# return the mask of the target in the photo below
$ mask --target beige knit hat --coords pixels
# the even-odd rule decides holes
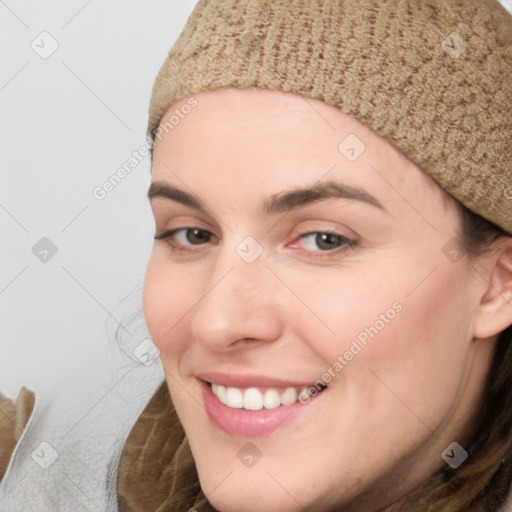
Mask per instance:
[[[162,116],[173,103],[197,92],[228,87],[278,90],[320,100],[356,118],[390,141],[439,183],[441,187],[469,208],[512,234],[512,17],[497,0],[200,0],[192,12],[182,33],[171,49],[156,78],[149,108],[148,132],[153,138]]]

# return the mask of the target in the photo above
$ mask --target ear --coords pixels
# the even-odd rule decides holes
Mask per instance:
[[[476,314],[473,332],[473,337],[481,339],[488,338],[500,333],[512,324],[512,237],[506,237],[496,252],[493,252],[493,256],[484,264],[485,272],[479,275],[487,281],[487,286],[485,292],[482,296]]]

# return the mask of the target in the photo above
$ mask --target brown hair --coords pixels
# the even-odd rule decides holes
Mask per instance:
[[[470,456],[458,469],[451,469],[448,465],[436,473],[423,485],[397,502],[383,509],[382,512],[495,512],[506,499],[512,482],[512,324],[498,335],[493,359],[488,376],[483,399],[478,416],[479,422],[474,435],[466,450]],[[461,221],[459,238],[465,251],[472,260],[493,250],[493,242],[504,237],[512,237],[506,231],[473,212],[457,201]]]

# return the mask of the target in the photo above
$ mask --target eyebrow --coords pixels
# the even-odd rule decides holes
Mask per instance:
[[[268,215],[287,212],[298,209],[309,204],[328,199],[345,199],[357,201],[377,208],[385,212],[388,212],[378,200],[364,189],[332,181],[328,181],[308,187],[297,188],[281,193],[275,194],[263,202],[263,212]],[[195,196],[185,191],[162,182],[153,182],[148,191],[148,197],[150,201],[155,198],[162,198],[174,201],[207,214],[207,209]]]

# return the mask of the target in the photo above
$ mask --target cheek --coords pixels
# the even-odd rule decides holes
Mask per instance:
[[[297,316],[296,332],[304,338],[307,334],[310,343],[326,363],[326,371],[331,368],[331,375],[344,373],[346,383],[362,381],[367,389],[372,370],[400,388],[413,394],[421,387],[429,388],[432,393],[443,394],[443,386],[455,388],[460,378],[469,344],[469,315],[463,275],[447,263],[440,260],[435,271],[428,275],[437,264],[421,265],[417,258],[414,264],[400,265],[398,273],[396,263],[387,267],[384,263],[378,268],[368,266],[364,272],[344,272],[327,279],[305,282],[295,276],[296,292],[312,311]],[[419,387],[411,390],[411,384]]]
[[[163,352],[176,352],[180,351],[179,342],[179,337],[175,336],[175,332],[179,327],[179,321],[193,304],[188,304],[191,300],[190,288],[183,283],[184,277],[172,271],[172,265],[164,261],[160,255],[155,251],[152,255],[148,264],[144,281],[143,296],[143,307],[144,315],[148,329],[155,344]],[[167,340],[175,340],[172,344]]]
[[[396,279],[382,279],[385,266],[367,265],[358,268],[348,263],[346,267],[328,269],[317,273],[315,277],[307,276],[300,268],[298,272],[283,271],[284,280],[293,284],[293,290],[300,302],[291,297],[290,302],[296,310],[292,318],[296,336],[307,341],[326,363],[332,363],[346,351],[352,349],[352,353],[346,355],[353,360],[356,352],[359,358],[363,351],[373,343],[382,345],[391,324],[399,324],[404,308],[404,288],[408,291],[410,287]]]
[[[367,344],[346,369],[347,382],[365,384],[358,387],[365,397],[366,403],[373,403],[376,408],[381,404],[387,404],[404,414],[404,420],[416,421],[409,410],[413,411],[428,424],[436,425],[447,414],[460,391],[460,383],[464,380],[465,363],[470,347],[468,306],[464,292],[464,288],[453,269],[441,266],[415,289],[406,279],[398,290],[377,292],[375,300],[381,307],[368,309],[372,312],[360,328],[362,317],[358,318],[358,329],[381,327],[375,335],[367,340]],[[403,308],[386,324],[377,324],[376,320],[395,299]]]

